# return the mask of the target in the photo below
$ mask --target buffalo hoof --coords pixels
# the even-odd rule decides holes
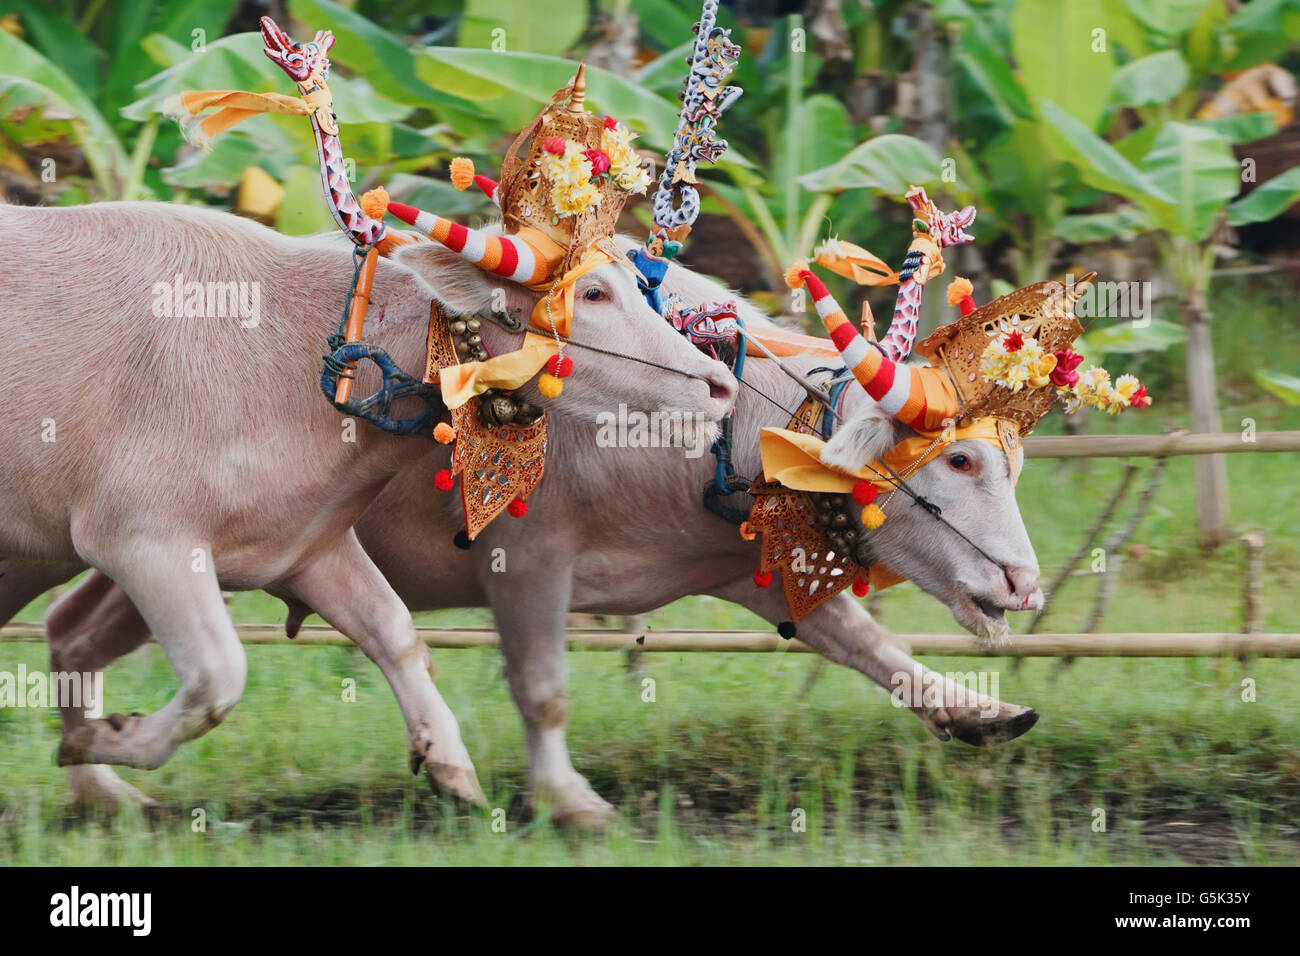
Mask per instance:
[[[82,764],[69,767],[68,778],[69,789],[73,802],[79,807],[115,812],[122,808],[131,808],[145,810],[156,808],[156,801],[123,780],[109,766],[98,764]]]
[[[61,740],[56,759],[57,765],[61,767],[82,765],[91,763],[90,752],[94,742],[94,731],[89,725],[81,725],[64,734]]]
[[[536,812],[549,814],[552,823],[561,828],[587,832],[605,832],[617,817],[617,810],[597,794],[584,777],[577,776],[576,780],[563,787],[538,787],[530,799],[531,804]]]
[[[484,808],[488,807],[488,802],[481,788],[475,770],[471,767],[432,762],[425,767],[428,778],[435,791],[440,795],[449,796],[474,806]]]
[[[1034,708],[1019,707],[1003,704],[1004,712],[992,718],[977,718],[970,720],[957,720],[949,728],[953,737],[969,745],[983,747],[998,745],[1014,739],[1024,734],[1036,724],[1040,715]]]

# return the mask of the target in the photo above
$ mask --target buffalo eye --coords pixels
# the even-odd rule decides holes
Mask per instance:
[[[970,459],[965,454],[956,454],[950,457],[949,462],[952,468],[959,471],[969,471],[971,467]]]
[[[605,298],[605,293],[601,288],[593,286],[588,288],[583,294],[584,300],[592,302],[600,301]]]

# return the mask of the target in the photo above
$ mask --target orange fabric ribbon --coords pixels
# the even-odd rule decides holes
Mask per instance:
[[[576,281],[591,270],[615,260],[603,249],[594,246],[585,251],[580,261],[557,280],[531,288],[546,293],[533,309],[530,318],[530,327],[520,348],[486,360],[450,366],[439,370],[439,385],[443,399],[449,409],[455,409],[489,388],[516,389],[541,371],[548,359],[560,352],[554,333],[566,338],[570,335],[574,311]]]
[[[965,439],[981,439],[995,444],[1007,454],[1014,480],[1018,478],[1021,453],[1018,437],[1007,434],[1007,423],[986,416],[960,427],[922,432],[895,445],[878,460],[851,472],[833,468],[820,459],[826,443],[817,437],[780,428],[763,428],[760,438],[760,449],[765,479],[794,490],[827,493],[849,494],[858,481],[867,481],[883,492],[891,490],[896,486],[885,465],[903,475],[923,467],[939,455],[953,442]]]
[[[203,145],[212,137],[253,116],[265,113],[305,116],[310,115],[323,105],[329,106],[328,91],[324,101],[272,92],[261,94],[232,90],[211,90],[207,91],[189,91],[179,94],[178,102],[182,110],[191,118],[208,108],[219,108],[217,112],[196,123],[192,119],[187,123],[182,116],[182,130],[188,139],[197,138]],[[195,124],[201,132],[200,137],[192,137]]]

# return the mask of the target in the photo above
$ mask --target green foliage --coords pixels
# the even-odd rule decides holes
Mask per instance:
[[[1269,393],[1281,399],[1289,405],[1300,405],[1300,377],[1266,369],[1257,369],[1254,374],[1255,381]]]

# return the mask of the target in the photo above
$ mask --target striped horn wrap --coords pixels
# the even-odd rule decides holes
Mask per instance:
[[[848,318],[821,280],[807,268],[792,270],[791,281],[794,286],[806,288],[831,339],[855,378],[872,399],[902,423],[921,431],[940,428],[958,413],[957,395],[947,374],[933,367],[914,367],[890,360],[878,347],[866,340]]]
[[[390,201],[386,209],[391,215],[445,246],[486,271],[524,285],[534,285],[547,279],[564,259],[565,250],[541,234],[491,235],[405,204]]]

